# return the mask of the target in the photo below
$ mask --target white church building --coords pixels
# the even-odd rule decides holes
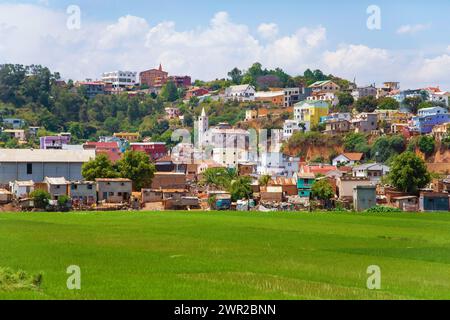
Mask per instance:
[[[218,163],[227,167],[237,167],[238,163],[243,162],[252,161],[249,151],[250,149],[250,133],[246,130],[233,128],[232,126],[227,123],[219,123],[216,127],[209,128],[209,119],[204,108],[198,120],[198,147],[202,149],[205,159],[211,159]]]

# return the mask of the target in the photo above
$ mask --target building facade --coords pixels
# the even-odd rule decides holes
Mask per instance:
[[[81,168],[83,164],[95,158],[95,151],[89,150],[78,151],[64,150],[41,150],[19,149],[2,149],[0,152],[0,184],[7,184],[12,181],[26,181],[32,180],[36,182],[40,182],[44,181],[45,177],[63,177],[67,180],[82,180]]]

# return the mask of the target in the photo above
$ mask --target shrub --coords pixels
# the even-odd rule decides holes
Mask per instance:
[[[43,190],[34,190],[30,195],[30,196],[33,200],[34,204],[34,207],[40,209],[45,209],[49,203],[50,198],[51,200],[51,195],[47,192]]]
[[[401,212],[403,211],[397,208],[382,206],[377,206],[372,208],[371,208],[365,211],[367,213],[396,213]]]
[[[8,268],[0,268],[0,291],[5,291],[28,290],[39,290],[40,286],[42,282],[42,274],[30,275],[25,272],[20,270],[16,272]]]
[[[67,205],[69,203],[70,199],[68,196],[63,195],[58,198],[58,205],[62,207]]]

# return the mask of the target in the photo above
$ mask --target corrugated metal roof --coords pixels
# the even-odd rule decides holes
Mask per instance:
[[[45,180],[45,182],[51,185],[65,185],[70,183],[63,177],[46,177]]]
[[[24,162],[28,163],[33,162],[39,162],[56,163],[60,162],[69,163],[67,162],[74,163],[87,162],[90,160],[95,158],[95,150],[52,150],[30,149],[0,149],[0,162]]]

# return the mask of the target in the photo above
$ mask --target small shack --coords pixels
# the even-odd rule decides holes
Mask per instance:
[[[419,204],[419,208],[421,212],[434,211],[449,211],[449,193],[444,193],[425,191],[420,193]]]
[[[353,188],[353,200],[354,210],[359,212],[367,210],[376,206],[377,205],[376,196],[376,186],[362,186],[360,185]]]

